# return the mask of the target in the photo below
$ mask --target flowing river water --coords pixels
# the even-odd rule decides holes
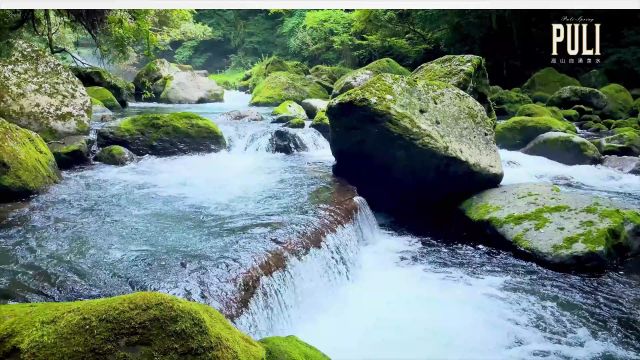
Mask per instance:
[[[280,246],[282,238],[296,238],[331,212],[329,199],[339,192],[330,171],[333,159],[327,142],[313,129],[296,130],[310,150],[290,156],[266,152],[269,136],[279,125],[262,122],[236,122],[217,119],[220,113],[248,108],[248,95],[227,91],[224,103],[195,105],[132,104],[123,115],[149,112],[194,111],[217,122],[230,145],[229,150],[213,154],[162,158],[148,157],[124,167],[93,165],[64,173],[64,181],[27,203],[0,208],[0,298],[3,302],[76,300],[146,290],[162,291],[223,308],[238,290],[231,284],[264,256]],[[337,359],[511,358],[580,359],[628,359],[640,357],[640,267],[636,261],[600,276],[573,275],[555,272],[515,257],[511,253],[477,244],[445,242],[436,237],[419,237],[391,227],[381,215],[372,213],[364,199],[355,197],[356,215],[324,235],[321,246],[310,250],[305,256],[291,257],[286,266],[261,279],[248,301],[233,319],[237,326],[255,337],[295,334]],[[568,166],[516,152],[500,151],[506,173],[503,183],[552,182],[569,189],[578,189],[630,202],[640,208],[640,178],[598,166]],[[269,108],[257,108],[266,115]]]

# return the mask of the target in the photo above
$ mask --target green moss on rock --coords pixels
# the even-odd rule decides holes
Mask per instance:
[[[603,109],[607,104],[607,96],[600,91],[596,89],[578,86],[567,86],[560,89],[553,94],[546,104],[549,106],[555,106],[561,109],[570,109],[577,105],[582,105],[594,109]]]
[[[142,292],[112,298],[62,303],[41,303],[6,305],[0,307],[0,357],[7,358],[14,356],[27,359],[130,359],[135,358],[154,359],[264,359],[265,349],[258,343],[235,328],[219,313],[211,307],[163,294]]]
[[[560,120],[550,117],[515,117],[498,124],[496,128],[496,143],[501,147],[510,150],[517,150],[522,148],[538,136],[551,131],[572,133],[576,132],[575,127],[570,123],[566,121]]]
[[[70,136],[58,141],[50,142],[48,146],[54,156],[57,164],[60,169],[68,169],[78,165],[81,165],[89,162],[89,155],[90,151],[89,146],[89,140],[87,136]]]
[[[305,76],[284,72],[276,72],[271,74],[266,78],[254,89],[250,103],[254,105],[275,106],[287,100],[291,100],[300,103],[302,100],[310,98],[327,99],[329,96],[324,88]]]
[[[122,107],[113,95],[108,89],[102,87],[96,86],[86,88],[88,95],[93,99],[97,99],[106,107],[110,110],[120,110]]]
[[[285,337],[275,336],[262,339],[259,341],[264,347],[266,351],[266,356],[265,360],[329,360],[330,358],[314,347],[302,341],[295,336],[287,336]]]
[[[555,118],[559,120],[563,120],[563,116],[559,109],[555,108],[548,108],[544,106],[536,104],[525,104],[520,107],[517,112],[515,116],[540,117],[551,117]]]
[[[0,202],[10,201],[23,198],[39,192],[60,179],[54,157],[43,140],[36,133],[23,129],[0,118]]]
[[[597,164],[602,161],[602,157],[596,146],[587,140],[576,135],[558,132],[549,132],[540,135],[528,144],[522,151],[524,153],[537,156],[542,156],[555,161],[568,165],[574,165]]]
[[[331,134],[330,126],[330,122],[328,116],[326,115],[326,111],[319,111],[316,115],[311,124],[310,127],[320,132],[326,139],[330,141],[330,132]]]
[[[299,118],[295,118],[290,120],[283,126],[290,128],[304,128],[305,126],[305,122],[303,119]]]
[[[226,148],[226,142],[220,129],[210,120],[193,113],[184,112],[165,114],[146,114],[126,118],[115,124],[99,130],[97,139],[99,147],[105,147],[111,145],[119,145],[131,150],[134,154],[142,156],[148,154],[162,156],[167,156],[198,152],[215,152]]]
[[[613,83],[599,89],[607,97],[607,104],[601,111],[603,118],[616,119],[624,119],[628,117],[633,105],[633,99],[628,90],[621,85]]]
[[[384,58],[375,61],[361,68],[355,70],[343,76],[335,82],[331,96],[335,97],[349,90],[363,85],[376,75],[381,74],[409,75],[411,72],[390,58]]]
[[[567,86],[580,86],[580,82],[574,78],[559,72],[555,69],[550,67],[547,67],[533,74],[525,83],[522,87],[523,92],[531,96],[536,93],[553,94],[561,88]]]
[[[101,162],[110,165],[115,165],[120,166],[125,165],[135,160],[135,156],[132,152],[125,148],[121,146],[116,145],[112,145],[101,149],[94,158],[95,161]]]
[[[291,100],[287,100],[282,103],[275,108],[272,112],[274,118],[273,122],[278,123],[285,123],[291,120],[298,118],[303,120],[307,119],[306,113],[302,106]]]
[[[316,65],[310,69],[310,74],[314,77],[319,80],[327,83],[332,86],[337,80],[348,73],[352,71],[352,69],[340,66],[334,66]]]
[[[580,115],[576,110],[572,109],[568,109],[564,110],[560,110],[563,118],[569,121],[574,122],[578,121],[580,117]]]
[[[600,88],[608,84],[608,79],[603,70],[594,69],[584,74],[579,77],[580,83],[584,86],[594,88]]]
[[[515,115],[520,107],[524,105],[532,103],[531,99],[526,95],[521,93],[510,90],[503,90],[494,94],[490,97],[490,101],[493,103],[493,107],[497,116],[506,116],[510,117]]]
[[[135,88],[133,83],[124,80],[110,73],[103,68],[90,66],[88,67],[76,67],[78,66],[69,68],[73,73],[82,83],[85,87],[98,86],[103,87],[109,90],[117,100],[122,107],[126,107],[129,102],[134,100],[134,96]]]
[[[591,140],[594,144],[603,155],[632,156],[640,156],[640,131],[630,128],[616,128],[613,135],[599,139]]]

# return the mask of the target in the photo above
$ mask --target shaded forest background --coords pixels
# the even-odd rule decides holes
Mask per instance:
[[[122,69],[137,67],[156,57],[163,57],[174,62],[186,64],[213,72],[246,70],[260,60],[272,55],[304,62],[311,66],[319,64],[340,65],[356,68],[383,57],[391,57],[409,69],[446,54],[477,54],[486,59],[491,82],[506,87],[520,86],[535,70],[551,65],[551,23],[560,23],[563,16],[590,18],[601,25],[601,65],[557,64],[552,66],[574,77],[598,67],[603,69],[611,81],[622,83],[629,87],[639,87],[640,81],[640,11],[626,10],[319,10],[5,10],[0,13],[0,40],[23,38],[40,44],[69,61],[88,61]]]

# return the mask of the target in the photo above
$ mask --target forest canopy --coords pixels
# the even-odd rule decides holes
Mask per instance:
[[[273,55],[304,62],[311,66],[319,64],[358,67],[380,58],[389,57],[411,69],[445,54],[476,54],[485,58],[492,82],[505,86],[520,84],[535,71],[549,65],[551,25],[565,15],[590,17],[602,24],[602,66],[613,81],[639,83],[640,79],[640,30],[636,25],[640,20],[638,12],[541,10],[531,11],[507,10],[336,10],[162,10],[7,10],[0,12],[0,38],[5,39],[18,37],[29,38],[56,53],[79,60],[90,50],[105,64],[141,64],[158,57],[215,72],[226,70],[246,70],[260,60]],[[577,76],[591,68],[557,64],[559,70]]]

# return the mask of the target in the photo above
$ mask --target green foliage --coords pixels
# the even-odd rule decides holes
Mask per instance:
[[[302,341],[295,336],[288,336],[284,337],[276,336],[265,338],[259,341],[264,347],[266,351],[266,360],[329,360],[329,357],[324,354],[314,347]]]

